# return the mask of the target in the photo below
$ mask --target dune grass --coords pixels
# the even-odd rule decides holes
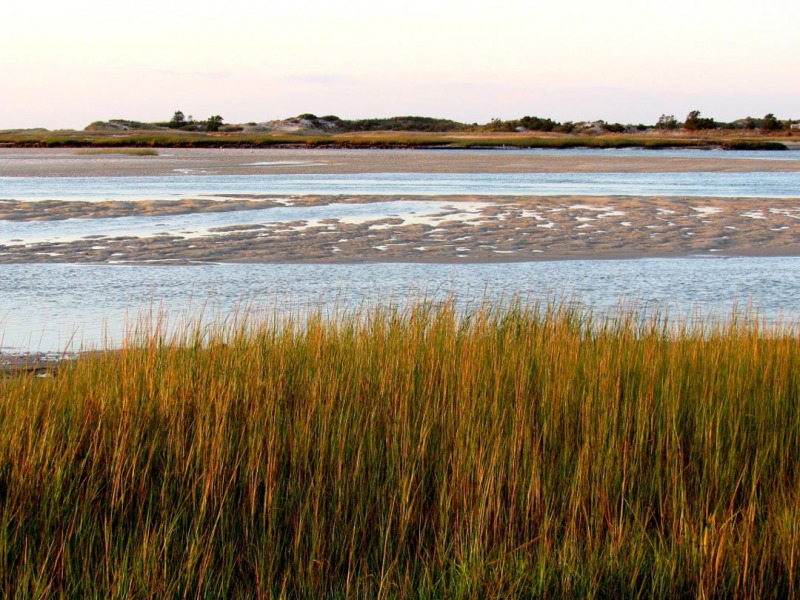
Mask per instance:
[[[461,315],[451,303],[417,303],[403,310],[377,307],[356,313],[246,325],[231,323],[209,332],[196,326],[173,338],[156,330],[135,336],[120,349],[63,363],[51,378],[17,374],[0,378],[0,595],[7,597],[431,597],[786,597],[798,594],[800,519],[800,339],[787,331],[740,318],[721,326],[669,327],[661,320],[643,322],[632,313],[605,319],[557,305],[485,307]]]

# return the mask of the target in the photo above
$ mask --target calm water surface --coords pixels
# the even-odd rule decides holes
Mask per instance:
[[[155,199],[178,199],[190,197],[248,195],[402,195],[599,195],[745,197],[768,197],[777,198],[800,197],[800,172],[761,172],[739,173],[691,172],[687,173],[485,173],[463,174],[439,173],[317,174],[224,175],[191,175],[111,177],[0,177],[0,199],[34,200],[45,199],[116,200]]]
[[[252,302],[257,310],[302,311],[311,307],[353,307],[363,303],[422,296],[440,300],[453,292],[463,307],[473,306],[483,298],[496,301],[518,292],[531,299],[566,297],[587,304],[599,311],[614,310],[622,299],[637,302],[641,308],[668,310],[671,315],[689,315],[694,310],[725,317],[733,307],[754,303],[763,317],[783,320],[800,318],[800,258],[687,258],[591,261],[566,261],[502,264],[458,264],[266,265],[136,266],[0,265],[0,346],[6,350],[56,351],[71,347],[120,343],[127,318],[151,311],[167,311],[173,320],[202,313],[208,322],[230,317],[239,306]]]
[[[672,148],[660,149],[632,148],[607,149],[593,148],[577,148],[559,149],[537,148],[523,149],[513,148],[498,148],[490,151],[512,154],[526,154],[550,156],[603,156],[619,158],[631,157],[668,158],[725,159],[771,160],[800,161],[800,150],[725,150],[717,148],[691,149]]]
[[[240,305],[252,302],[258,310],[301,311],[311,306],[357,306],[361,303],[424,296],[437,300],[453,293],[465,308],[485,298],[494,302],[518,292],[535,300],[566,296],[601,311],[612,310],[623,299],[637,302],[641,308],[666,310],[687,316],[694,309],[726,316],[733,306],[754,302],[767,319],[800,319],[800,258],[687,258],[490,264],[244,265],[154,266],[0,265],[0,349],[51,351],[104,344],[117,345],[124,335],[126,320],[150,310],[167,312],[173,320],[201,315],[209,321],[228,318]],[[800,197],[800,173],[610,173],[289,175],[223,176],[179,173],[168,177],[24,178],[0,177],[0,199],[122,199],[135,200],[252,194],[276,196],[311,194],[440,195],[642,195],[741,197]],[[336,218],[351,210],[355,218],[391,214],[429,214],[411,201],[347,208],[337,205],[306,208],[277,208],[253,212],[246,218],[255,221]],[[158,234],[167,226],[197,233],[210,226],[225,226],[225,218],[241,225],[243,212],[230,214],[196,215],[139,220],[97,219],[96,226],[118,233]],[[507,150],[512,153],[633,156],[658,154],[677,157],[752,158],[798,160],[798,152],[716,152],[705,150]],[[88,222],[64,221],[31,224],[0,222],[0,240],[87,236]]]

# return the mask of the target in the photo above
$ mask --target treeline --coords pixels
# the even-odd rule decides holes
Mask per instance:
[[[204,120],[196,121],[190,114],[187,118],[182,111],[178,110],[173,115],[169,122],[157,123],[157,125],[174,129],[178,129],[192,131],[200,131],[215,132],[220,130],[223,126],[224,119],[219,115],[213,115]],[[235,130],[242,130],[240,128]]]
[[[527,116],[517,119],[504,120],[496,118],[485,124],[467,124],[451,120],[416,116],[347,120],[331,115],[319,117],[313,114],[306,113],[288,120],[309,129],[325,130],[345,133],[350,132],[400,131],[439,132],[467,131],[476,132],[522,132],[526,131],[564,133],[633,133],[651,130],[676,130],[681,129],[689,131],[721,129],[746,130],[759,130],[763,132],[774,132],[791,129],[795,121],[777,119],[772,112],[761,118],[748,117],[725,123],[709,117],[704,117],[699,110],[692,110],[682,122],[673,115],[662,115],[654,125],[611,123],[602,120],[577,122],[569,121],[563,122],[537,116]]]
[[[736,130],[772,133],[799,128],[798,121],[778,119],[772,112],[761,118],[748,117],[725,123],[704,115],[698,110],[693,110],[681,122],[673,115],[662,114],[654,125],[611,123],[602,120],[574,122],[570,121],[562,122],[538,116],[527,116],[517,119],[504,120],[496,118],[485,124],[468,124],[452,120],[418,116],[405,116],[349,120],[333,115],[322,116],[306,113],[285,120],[260,123],[250,122],[242,125],[224,124],[222,116],[214,115],[202,120],[195,120],[178,109],[168,121],[149,123],[119,119],[114,119],[105,122],[97,121],[88,126],[86,130],[137,130],[168,129],[201,132],[253,132],[280,129],[288,125],[300,130],[330,133],[352,133],[363,132],[398,131],[433,133],[462,132],[488,132],[492,133],[535,132],[573,134],[634,133],[655,130],[667,131]]]
[[[767,113],[764,117],[759,119],[750,116],[730,122],[721,122],[709,117],[702,117],[700,110],[693,110],[688,114],[683,122],[678,122],[674,116],[663,114],[655,125],[656,129],[667,130],[685,129],[690,131],[722,129],[743,130],[759,130],[763,132],[773,132],[791,129],[796,122],[791,120],[778,120],[773,113]]]
[[[340,132],[408,131],[433,132],[467,131],[472,130],[474,126],[447,119],[441,119],[417,116],[406,116],[351,120],[342,119],[334,115],[320,117],[306,112],[292,120],[299,122],[304,121],[309,123],[314,129],[335,129]]]
[[[190,115],[186,116],[181,110],[175,111],[169,121],[145,122],[123,119],[112,119],[108,121],[95,121],[84,129],[89,131],[120,130],[124,131],[133,130],[154,130],[169,129],[196,132],[215,132],[219,131],[236,132],[244,130],[242,126],[232,125],[225,125],[223,117],[219,115],[214,115],[202,120],[196,120]]]
[[[520,119],[509,120],[493,119],[487,124],[483,126],[483,130],[495,132],[532,131],[566,133],[573,133],[576,127],[576,123],[570,122],[561,123],[548,118],[543,118],[535,116],[525,116]]]
[[[545,132],[573,133],[579,125],[572,122],[561,123],[548,118],[533,116],[526,116],[519,119],[509,120],[493,119],[488,123],[483,125],[476,123],[468,124],[451,120],[417,116],[408,116],[351,120],[345,120],[333,115],[318,117],[312,114],[305,113],[288,121],[316,129],[335,129],[339,132],[412,131],[421,132],[485,131],[490,132],[538,131]],[[619,124],[607,125],[608,131],[621,132],[625,130],[625,126]]]

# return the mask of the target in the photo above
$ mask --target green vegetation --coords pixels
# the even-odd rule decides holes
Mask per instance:
[[[158,124],[124,119],[112,119],[108,121],[95,121],[85,128],[85,131],[126,131],[137,130],[142,131],[162,129]]]
[[[176,147],[261,147],[278,146],[378,147],[382,148],[504,146],[555,148],[585,146],[601,148],[637,147],[664,148],[686,146],[761,149],[779,149],[780,140],[793,136],[793,120],[780,121],[770,112],[762,120],[749,117],[726,123],[704,117],[696,110],[689,113],[684,123],[679,123],[673,115],[662,114],[655,125],[610,123],[600,120],[588,122],[560,122],[547,118],[528,116],[511,120],[493,119],[487,124],[466,124],[451,120],[416,116],[347,120],[334,115],[319,117],[308,112],[286,120],[258,123],[252,120],[244,125],[225,124],[219,114],[199,122],[177,110],[169,121],[149,123],[119,119],[92,122],[84,131],[10,130],[0,132],[0,146],[42,147],[110,145]]]
[[[721,327],[668,327],[657,319],[644,324],[632,313],[605,320],[559,306],[486,307],[461,316],[451,304],[421,303],[404,310],[378,308],[343,316],[192,330],[173,340],[158,330],[139,335],[119,351],[83,356],[44,378],[19,374],[0,377],[0,593],[5,597],[515,597],[792,597],[800,593],[800,462],[800,339],[794,334],[741,318]]]
[[[573,135],[540,135],[529,133],[475,133],[359,132],[340,134],[302,133],[247,133],[227,124],[214,133],[177,130],[139,131],[110,135],[104,131],[31,131],[0,133],[0,145],[16,147],[78,148],[85,147],[110,148],[200,148],[204,147],[259,148],[277,147],[338,148],[487,148],[507,147],[528,148],[574,148],[579,147],[602,148],[682,148],[771,149],[785,149],[782,138],[742,137],[716,134],[695,137],[639,134]]]
[[[782,123],[777,120],[773,113],[767,113],[761,121],[760,128],[762,132],[770,132],[777,131],[783,129]]]
[[[171,119],[168,124],[169,127],[173,129],[179,129],[189,124],[183,112],[179,110],[173,114]]]
[[[718,123],[712,118],[701,117],[701,112],[695,109],[688,114],[683,125],[684,129],[691,131],[707,129],[715,129],[718,127]]]
[[[176,110],[169,121],[155,124],[161,128],[166,128],[174,130],[215,132],[219,131],[223,125],[223,118],[219,115],[213,115],[204,121],[197,121],[190,115],[187,117],[182,110]]]
[[[678,126],[678,122],[673,115],[662,114],[658,120],[656,124],[656,129],[671,131],[675,130]]]
[[[116,154],[142,156],[156,156],[159,154],[157,150],[149,148],[94,148],[90,149],[85,149],[77,150],[75,154],[82,155],[97,155]]]
[[[410,116],[353,120],[346,120],[333,115],[319,117],[310,113],[304,113],[293,119],[289,119],[289,122],[306,125],[309,129],[322,130],[330,130],[339,133],[397,131],[430,132],[443,132],[470,131],[472,127],[452,120],[415,116]]]
[[[466,148],[483,147],[560,148],[588,147],[597,148],[651,148],[718,147],[728,149],[773,150],[785,148],[782,142],[792,136],[792,121],[780,121],[771,113],[760,119],[748,118],[721,124],[710,118],[701,117],[699,111],[692,111],[681,125],[672,115],[662,115],[654,126],[608,123],[604,121],[561,123],[548,118],[526,116],[512,120],[494,119],[485,125],[460,123],[452,120],[412,116],[377,119],[345,120],[333,115],[320,117],[307,113],[282,121],[263,123],[250,122],[245,125],[225,124],[221,116],[213,115],[204,121],[197,121],[177,110],[168,122],[148,123],[118,119],[105,122],[94,122],[83,131],[14,130],[0,131],[0,145],[18,147],[240,147],[259,148],[281,146],[360,148],[429,148],[433,147]]]
[[[376,131],[406,131],[429,132],[442,132],[465,131],[470,130],[470,126],[450,120],[413,116],[379,119],[366,119],[350,121],[344,120],[338,120],[338,124],[343,132]]]
[[[205,130],[209,132],[215,132],[219,130],[223,123],[223,118],[219,115],[213,115],[206,120],[205,125]]]

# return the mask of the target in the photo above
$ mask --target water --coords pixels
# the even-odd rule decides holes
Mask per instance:
[[[284,206],[251,210],[183,214],[175,215],[118,217],[45,221],[20,221],[0,222],[0,244],[56,242],[66,242],[95,236],[128,236],[149,237],[166,234],[193,237],[207,234],[214,228],[300,221],[311,222],[334,218],[344,222],[353,222],[391,218],[411,219],[455,211],[473,210],[478,203],[452,203],[433,201],[392,201],[388,202],[352,204],[344,203],[333,203],[328,205],[288,207]]]
[[[208,321],[229,317],[238,306],[251,302],[259,309],[302,310],[309,307],[357,306],[361,303],[421,296],[440,300],[452,292],[466,309],[484,298],[495,301],[518,292],[533,300],[566,296],[603,311],[615,309],[623,297],[643,308],[668,310],[670,314],[687,316],[695,309],[725,318],[734,306],[745,307],[751,300],[765,319],[800,319],[800,257],[784,258],[698,258],[544,262],[501,264],[456,264],[260,265],[146,266],[0,265],[0,347],[7,351],[51,351],[121,342],[127,318],[149,311],[167,310],[173,319],[202,313]]]
[[[632,157],[661,158],[726,159],[771,160],[795,161],[800,160],[800,150],[727,150],[716,148],[671,148],[657,149],[635,148],[596,148],[578,147],[576,148],[532,148],[528,149],[514,148],[494,148],[490,152],[500,152],[507,154],[554,156],[599,156],[619,158]],[[468,150],[465,152],[482,152],[478,150]],[[439,149],[431,152],[440,152]]]
[[[45,199],[102,200],[174,199],[214,196],[251,195],[412,195],[419,196],[442,195],[594,195],[791,198],[800,196],[800,172],[751,172],[745,173],[685,172],[679,173],[484,173],[463,174],[441,173],[314,174],[222,175],[192,175],[108,177],[0,177],[0,199],[35,200]]]
[[[566,295],[602,311],[614,309],[623,297],[646,309],[658,308],[685,315],[696,309],[725,316],[737,302],[741,306],[752,300],[767,319],[800,319],[800,258],[686,258],[487,264],[244,265],[158,266],[0,265],[0,349],[16,351],[54,351],[121,342],[127,319],[150,309],[167,311],[173,319],[202,314],[208,320],[228,318],[243,302],[290,311],[315,306],[356,306],[365,301],[425,296],[438,300],[453,292],[464,307],[484,298],[495,301],[517,292],[535,299]],[[605,173],[280,175],[217,176],[179,174],[157,177],[0,177],[0,199],[133,200],[245,195],[281,196],[310,194],[331,195],[605,195],[800,198],[800,173],[701,173]],[[23,238],[26,242],[73,239],[99,233],[106,235],[156,235],[167,232],[198,236],[213,227],[325,219],[370,219],[432,215],[450,209],[447,201],[350,204],[343,198],[338,204],[310,207],[285,207],[224,213],[32,222],[0,222],[0,244]],[[494,150],[498,152],[569,155],[709,157],[798,160],[798,152],[715,152],[707,150]]]

